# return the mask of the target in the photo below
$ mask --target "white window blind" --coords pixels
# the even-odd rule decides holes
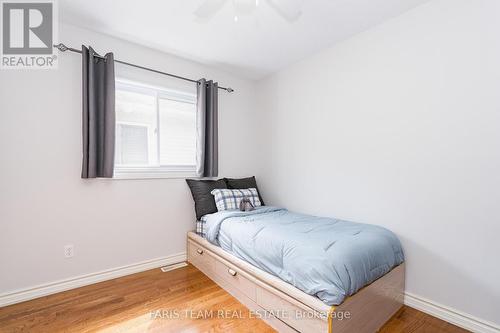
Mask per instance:
[[[115,178],[144,178],[186,176],[194,176],[196,168],[196,97],[194,93],[176,91],[163,88],[154,87],[123,80],[117,80],[116,87],[116,135]]]
[[[117,150],[116,159],[116,163],[123,165],[147,165],[148,161],[148,130],[147,126],[137,125],[118,124],[118,135],[120,140],[119,150]]]

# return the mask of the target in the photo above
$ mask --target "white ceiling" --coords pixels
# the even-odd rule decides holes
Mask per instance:
[[[202,21],[193,13],[205,0],[149,0],[145,1],[131,0],[59,0],[62,21],[131,41],[180,56],[218,67],[240,76],[252,79],[260,79],[295,62],[406,11],[429,0],[298,0],[301,8],[301,16],[294,22],[289,22],[277,13],[266,1],[258,0],[258,5],[252,13],[234,20],[235,13],[234,0],[227,0],[221,9],[209,20]],[[292,0],[273,0],[276,2]]]

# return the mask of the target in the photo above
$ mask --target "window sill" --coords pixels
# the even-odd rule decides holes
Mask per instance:
[[[198,177],[193,169],[186,169],[164,168],[115,168],[114,173],[113,179],[119,180],[136,179],[177,179],[194,178],[198,178]]]

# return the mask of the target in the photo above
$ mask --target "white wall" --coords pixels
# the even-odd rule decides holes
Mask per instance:
[[[188,187],[183,179],[127,180],[80,180],[81,160],[81,59],[78,54],[60,53],[59,68],[55,70],[0,71],[0,294],[58,280],[184,252],[186,232],[194,228],[194,207]],[[205,77],[218,80],[221,85],[230,86],[236,90],[234,94],[220,93],[220,176],[247,176],[253,173],[254,152],[252,143],[254,116],[254,84],[204,66],[129,43],[63,24],[60,28],[60,39],[71,46],[78,47],[83,43],[93,45],[98,52],[114,51],[116,58],[195,78]],[[117,75],[159,82],[166,79],[153,74],[122,68],[117,66]],[[68,243],[75,244],[75,258],[65,260],[62,247]],[[240,140],[249,143],[246,153],[240,153]],[[167,81],[167,85],[181,81]]]
[[[257,175],[267,203],[305,212],[382,225],[396,232],[402,241],[407,256],[407,291],[489,321],[500,323],[500,268],[498,256],[500,252],[500,125],[500,0],[435,0],[314,56],[260,82],[258,93],[260,97],[260,122],[267,125],[262,136],[262,167]]]

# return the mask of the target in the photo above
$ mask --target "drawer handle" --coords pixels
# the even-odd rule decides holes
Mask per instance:
[[[201,249],[198,249],[196,250],[199,255],[201,255],[205,252]]]
[[[238,273],[234,270],[229,268],[228,271],[228,273],[232,276],[236,276],[237,274]]]

